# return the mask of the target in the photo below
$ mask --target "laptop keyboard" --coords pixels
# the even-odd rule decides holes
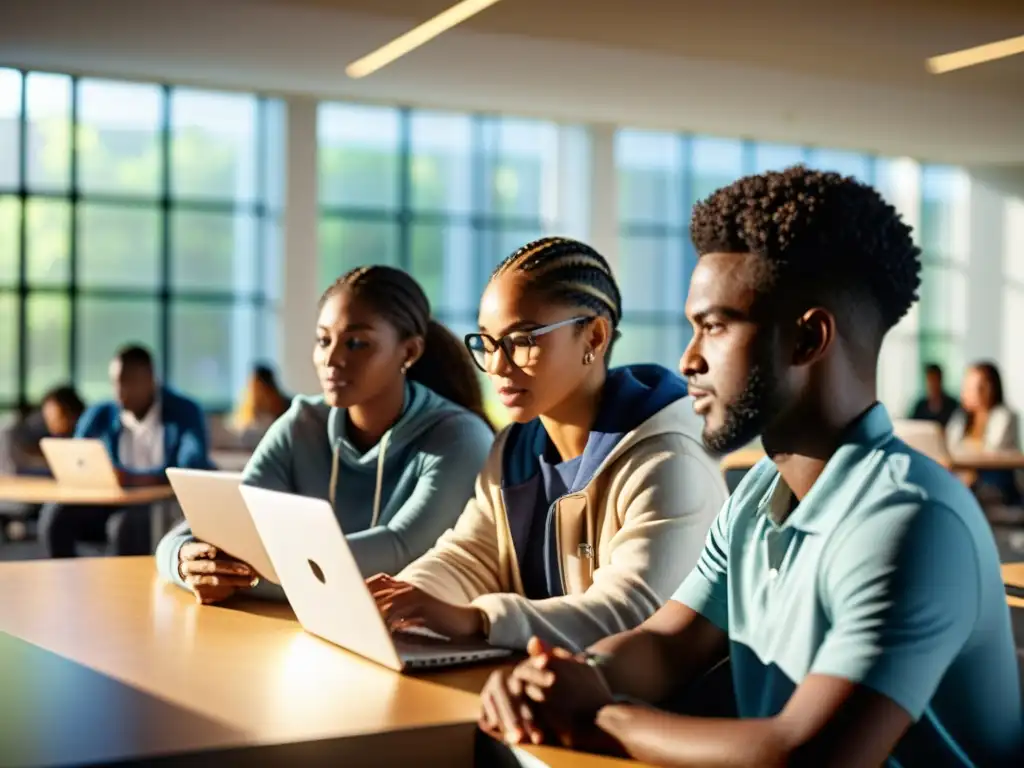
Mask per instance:
[[[419,636],[401,637],[412,633],[395,633],[394,640],[396,649],[403,662],[410,668],[445,667],[503,658],[511,654],[509,650],[490,646],[483,643],[459,643]]]

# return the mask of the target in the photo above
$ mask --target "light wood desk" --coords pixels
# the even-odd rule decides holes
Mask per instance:
[[[120,506],[151,503],[165,500],[175,497],[169,485],[116,489],[112,490],[81,488],[61,484],[50,478],[11,476],[0,476],[0,500],[21,502],[31,504],[59,503],[64,504],[80,504]]]
[[[765,457],[765,452],[759,447],[746,447],[725,455],[720,461],[720,468],[723,473],[732,470],[749,470],[759,461]]]
[[[1010,586],[1024,589],[1024,562],[1004,563],[1001,568],[1004,583]]]
[[[221,471],[236,472],[242,472],[253,454],[252,449],[228,449],[222,448],[211,450],[210,457],[215,466]]]
[[[987,451],[985,452],[957,452],[952,454],[952,470],[957,471],[1013,470],[1024,470],[1024,453],[1013,451]]]
[[[514,756],[523,768],[540,768],[544,765],[548,768],[624,768],[643,766],[648,765],[637,761],[623,760],[556,748],[541,746],[530,746],[528,747],[514,747],[512,751]]]
[[[199,606],[188,592],[159,581],[152,558],[146,557],[0,563],[0,632],[11,636],[0,643],[0,681],[8,697],[19,691],[17,717],[0,728],[10,762],[31,765],[67,765],[166,756],[166,761],[224,765],[236,761],[259,765],[340,762],[351,766],[404,764],[449,766],[472,765],[480,689],[491,667],[467,668],[416,676],[398,674],[304,633],[287,605],[241,600],[218,606]],[[525,748],[545,765],[604,768],[608,760],[555,749]]]
[[[1006,585],[1020,589],[1024,589],[1024,562],[1011,563],[1003,564],[1001,568],[1003,581]],[[1024,598],[1008,594],[1007,599],[1009,605],[1014,608],[1024,608]]]
[[[352,765],[390,765],[408,761],[424,765],[471,765],[478,696],[434,682],[397,674],[312,637],[302,630],[286,605],[260,603],[199,606],[189,593],[158,581],[152,558],[108,558],[0,564],[0,630],[119,682],[169,711],[167,728],[138,721],[93,740],[108,751],[93,758],[101,763],[118,755],[137,759],[170,751],[191,752],[317,741],[322,749]],[[60,740],[47,738],[62,727],[42,711],[34,724],[40,747],[57,764],[83,760],[70,733]],[[47,753],[56,741],[66,747],[62,754]]]
[[[51,478],[12,476],[0,476],[0,500],[30,504],[44,504],[91,505],[123,507],[141,505],[150,505],[152,546],[154,550],[172,517],[171,508],[175,497],[170,485],[151,486],[135,488],[105,489],[81,488],[59,483]]]

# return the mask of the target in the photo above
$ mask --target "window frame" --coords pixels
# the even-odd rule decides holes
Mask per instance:
[[[253,344],[258,358],[266,355],[268,345],[264,338],[265,314],[276,310],[277,300],[268,294],[268,225],[280,225],[283,215],[282,205],[271,202],[276,197],[267,187],[269,175],[270,106],[272,99],[259,93],[199,88],[149,81],[138,83],[159,89],[160,108],[157,142],[159,157],[159,184],[155,195],[83,191],[80,181],[81,84],[85,82],[123,83],[132,82],[117,78],[95,77],[4,67],[20,76],[20,88],[17,121],[17,173],[14,186],[0,185],[0,199],[9,198],[17,202],[17,263],[14,283],[0,283],[0,297],[14,296],[18,343],[15,356],[16,382],[14,397],[0,397],[0,411],[24,410],[37,404],[29,391],[30,367],[29,303],[35,296],[54,296],[66,299],[68,308],[66,380],[52,382],[53,386],[65,383],[81,386],[78,333],[80,303],[83,298],[145,300],[157,304],[157,342],[153,351],[161,379],[188,392],[188,382],[177,382],[173,362],[173,310],[187,305],[218,308],[243,306],[253,312]],[[252,147],[256,194],[248,201],[219,198],[195,198],[174,194],[172,186],[174,133],[172,117],[173,98],[176,91],[242,95],[255,99],[255,133]],[[252,290],[200,290],[176,288],[173,281],[172,217],[179,212],[251,215],[254,223]],[[157,281],[150,287],[118,287],[80,284],[79,207],[92,204],[108,206],[110,211],[136,209],[157,213]],[[29,179],[30,129],[29,100],[30,74],[57,74],[70,80],[68,187],[64,191],[33,188]],[[68,203],[68,278],[59,285],[34,284],[29,275],[29,201],[50,200]],[[236,393],[224,392],[222,397],[199,399],[209,413],[223,413],[231,409]]]
[[[413,120],[417,114],[451,115],[468,119],[470,123],[470,145],[467,149],[469,168],[470,200],[477,201],[488,199],[486,194],[489,175],[500,161],[500,156],[488,152],[487,130],[506,120],[554,124],[559,129],[566,127],[560,123],[479,112],[471,112],[375,104],[346,100],[322,100],[318,106],[318,122],[324,118],[321,110],[334,106],[374,107],[395,112],[399,127],[396,151],[397,193],[394,208],[382,205],[365,206],[327,203],[318,198],[317,224],[319,232],[324,225],[348,221],[391,225],[397,232],[396,266],[422,282],[413,265],[413,231],[416,226],[463,227],[469,232],[474,285],[485,285],[492,269],[486,262],[485,255],[492,254],[505,258],[499,246],[503,234],[520,231],[535,231],[538,237],[557,231],[560,221],[545,218],[542,211],[536,216],[518,216],[477,210],[449,211],[413,207]],[[450,325],[477,326],[476,297],[461,309],[431,300],[433,314],[438,321]],[[322,270],[325,255],[318,241],[317,271]],[[318,165],[318,184],[322,179],[323,168]]]

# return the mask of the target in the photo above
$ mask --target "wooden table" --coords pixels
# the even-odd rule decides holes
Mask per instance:
[[[213,449],[210,453],[210,457],[213,463],[219,470],[233,472],[242,472],[251,458],[253,451],[250,449],[222,449]]]
[[[31,504],[43,504],[90,505],[123,507],[139,505],[150,506],[152,547],[154,551],[166,527],[171,521],[172,514],[170,508],[175,497],[170,485],[109,489],[83,488],[59,483],[51,478],[15,476],[0,476],[0,500]]]
[[[397,674],[303,632],[287,605],[239,600],[220,606],[199,606],[188,592],[159,581],[152,558],[146,557],[0,563],[0,633],[0,679],[6,701],[16,702],[0,720],[5,765],[78,765],[163,757],[162,765],[188,761],[188,765],[338,763],[348,765],[471,766],[479,703],[478,692],[491,668],[474,667],[416,676]],[[525,747],[531,765],[580,768],[620,765],[615,761],[548,748]]]
[[[1003,581],[1006,585],[1020,589],[1024,589],[1024,562],[1011,563],[1003,564],[1001,568]],[[1024,599],[1015,595],[1007,595],[1008,604],[1012,607],[1019,608],[1024,608]]]
[[[1004,583],[1011,586],[1024,589],[1024,562],[1004,563],[1001,568]]]
[[[746,447],[725,455],[720,461],[720,467],[722,472],[733,470],[750,470],[755,464],[766,456],[765,452],[760,447]]]
[[[543,746],[539,747],[532,746],[528,747],[511,747],[511,753],[523,768],[541,768],[545,766],[549,768],[627,768],[648,765],[637,761],[623,760]]]
[[[988,452],[957,452],[952,454],[952,470],[957,471],[1013,470],[1024,470],[1024,453],[1013,451],[990,451]]]

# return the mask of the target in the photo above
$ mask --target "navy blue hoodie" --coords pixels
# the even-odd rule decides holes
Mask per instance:
[[[503,456],[502,493],[526,595],[530,600],[563,596],[554,533],[554,503],[563,496],[578,492],[588,484],[604,461],[626,434],[666,407],[687,395],[686,383],[676,374],[659,365],[646,364],[617,368],[609,371],[598,412],[582,455],[563,463],[539,419],[511,427]]]

